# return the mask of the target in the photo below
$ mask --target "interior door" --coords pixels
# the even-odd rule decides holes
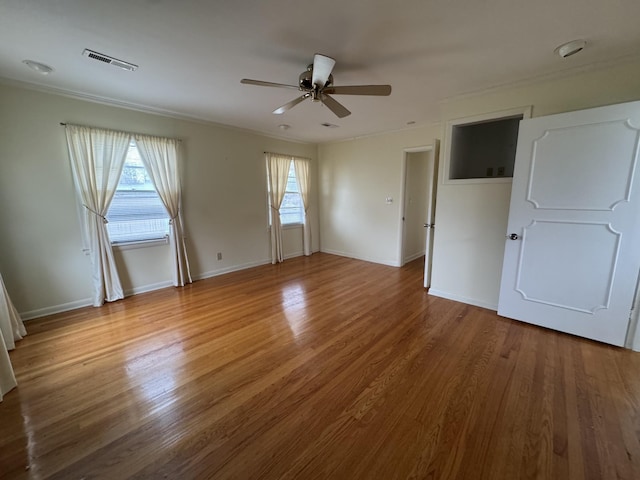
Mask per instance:
[[[503,316],[620,346],[624,344],[640,268],[640,177],[638,167],[640,101],[624,104],[525,120],[520,123],[498,311]]]
[[[427,230],[426,234],[424,278],[424,288],[430,288],[431,276],[435,227],[436,195],[438,174],[437,170],[439,155],[439,140],[434,139],[431,160],[432,167],[430,167],[431,175],[428,185],[427,198],[428,196],[427,216],[424,226]]]

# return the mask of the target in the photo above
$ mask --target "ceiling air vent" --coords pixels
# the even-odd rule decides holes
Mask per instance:
[[[114,58],[85,48],[83,55],[92,59],[108,64],[118,67],[125,70],[134,71],[139,67],[131,63],[120,60]]]

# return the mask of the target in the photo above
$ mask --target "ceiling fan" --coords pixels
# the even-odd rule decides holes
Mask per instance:
[[[273,111],[274,114],[283,114],[309,97],[315,102],[320,102],[327,106],[337,117],[344,118],[352,113],[330,95],[361,95],[388,96],[391,92],[391,85],[369,85],[333,86],[333,80],[332,71],[336,62],[333,58],[319,54],[315,54],[313,64],[308,65],[307,70],[299,76],[298,85],[290,85],[242,78],[241,83],[251,85],[296,89],[305,93]]]

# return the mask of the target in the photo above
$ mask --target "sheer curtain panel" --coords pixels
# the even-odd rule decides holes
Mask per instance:
[[[67,124],[65,128],[68,148],[76,190],[84,207],[84,221],[89,243],[94,293],[93,306],[101,306],[105,301],[113,301],[124,298],[123,292],[106,227],[106,215],[117,186],[132,136],[127,133]]]
[[[26,330],[20,316],[11,301],[7,292],[1,274],[0,276],[0,402],[5,394],[17,385],[15,377],[10,361],[8,351],[15,348],[15,342],[23,338],[26,334]]]
[[[162,202],[170,217],[169,235],[173,267],[173,286],[182,286],[192,282],[184,238],[184,224],[181,205],[181,187],[179,169],[179,163],[180,141],[176,139],[139,135],[134,136],[141,158]]]
[[[283,261],[283,253],[282,230],[279,210],[285,195],[286,187],[288,179],[288,174],[292,158],[293,157],[271,153],[266,153],[267,165],[267,172],[269,184],[269,200],[271,211],[271,226],[270,231],[271,237],[272,265]]]
[[[308,256],[312,254],[311,238],[311,231],[308,213],[309,205],[309,160],[300,158],[293,157],[294,167],[304,211],[303,228],[303,243],[304,255]]]

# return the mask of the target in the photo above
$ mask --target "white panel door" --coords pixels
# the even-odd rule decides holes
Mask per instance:
[[[424,226],[427,230],[426,235],[424,275],[424,288],[429,288],[431,283],[431,277],[433,253],[433,249],[435,222],[437,183],[438,179],[437,168],[439,157],[439,139],[434,139],[429,166],[430,172],[427,193],[428,203],[426,219]]]
[[[638,168],[640,101],[624,104],[525,120],[520,124],[498,311],[503,316],[620,346],[624,344],[640,267],[640,176]]]

